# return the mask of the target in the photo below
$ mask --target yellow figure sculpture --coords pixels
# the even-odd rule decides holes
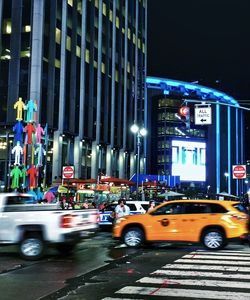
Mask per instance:
[[[18,110],[17,111],[17,115],[16,120],[20,120],[24,119],[22,117],[23,111],[25,107],[25,103],[23,102],[21,97],[20,96],[18,100],[14,105],[14,109]]]

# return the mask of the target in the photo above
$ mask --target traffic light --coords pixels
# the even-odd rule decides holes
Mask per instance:
[[[181,118],[181,119],[185,124],[187,129],[191,128],[190,127],[190,108],[187,106],[181,106],[179,109],[179,115]]]

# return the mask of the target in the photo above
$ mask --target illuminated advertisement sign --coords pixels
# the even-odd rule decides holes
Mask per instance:
[[[180,181],[206,181],[206,143],[202,142],[188,141],[172,140],[172,176],[180,176]]]

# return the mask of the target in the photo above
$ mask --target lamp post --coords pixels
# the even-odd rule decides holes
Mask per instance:
[[[140,165],[140,156],[141,138],[143,137],[147,134],[147,130],[144,127],[140,128],[139,127],[137,124],[133,124],[130,129],[134,133],[132,134],[136,134],[137,150],[137,154],[136,169],[136,200],[138,200],[139,184]]]
[[[226,178],[226,190],[228,193],[228,179],[229,173],[225,172],[224,175]]]

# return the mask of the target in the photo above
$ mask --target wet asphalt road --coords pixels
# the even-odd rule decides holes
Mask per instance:
[[[153,245],[138,249],[130,249],[125,247],[118,242],[112,240],[110,232],[101,232],[95,237],[87,240],[80,244],[75,251],[74,255],[66,258],[61,256],[53,249],[48,250],[46,255],[42,260],[35,262],[27,262],[19,258],[17,251],[15,247],[0,247],[0,300],[32,300],[36,299],[49,300],[57,299],[70,300],[97,300],[113,296],[116,291],[121,288],[132,283],[156,270],[165,264],[170,263],[186,254],[201,248],[196,246],[186,245],[182,245],[175,246],[168,244]],[[249,248],[238,245],[231,249],[238,249],[248,251]],[[148,299],[147,296],[142,299]]]

